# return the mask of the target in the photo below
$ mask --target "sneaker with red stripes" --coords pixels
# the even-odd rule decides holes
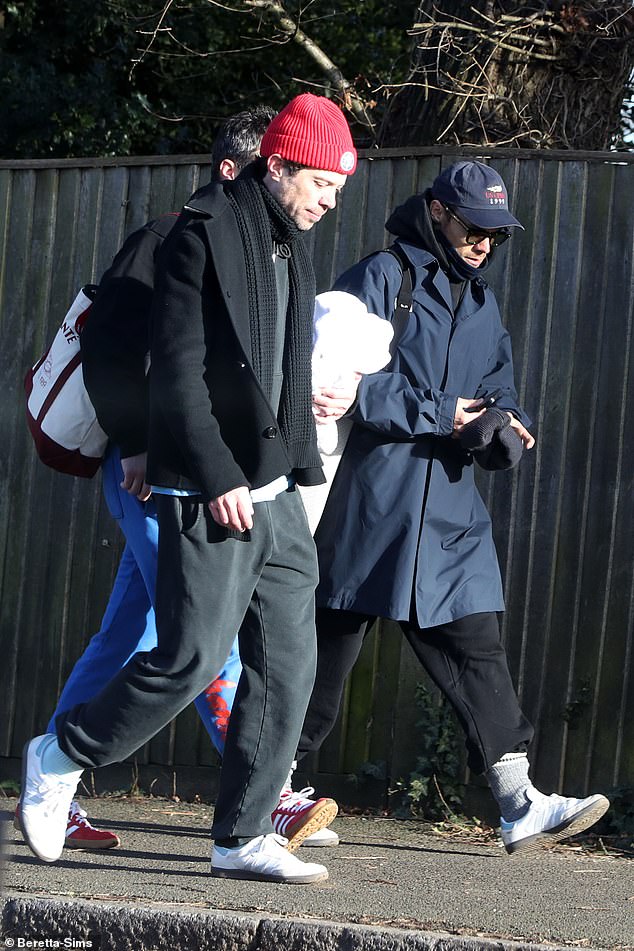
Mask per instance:
[[[120,846],[119,837],[114,833],[104,830],[95,828],[88,819],[86,811],[82,808],[77,801],[73,800],[70,807],[65,839],[65,847],[73,849],[92,850],[103,850]],[[21,830],[18,805],[15,812],[14,827]]]
[[[65,841],[65,847],[73,849],[94,850],[100,850],[118,847],[120,843],[119,836],[109,831],[95,828],[88,819],[86,811],[81,808],[77,802],[73,801],[70,808]]]
[[[329,798],[310,799],[314,792],[314,787],[306,787],[298,792],[294,792],[289,786],[285,786],[281,793],[279,802],[272,814],[272,820],[275,833],[288,839],[287,850],[294,853],[307,837],[318,831],[327,827],[334,819],[338,811],[338,807],[335,801]]]

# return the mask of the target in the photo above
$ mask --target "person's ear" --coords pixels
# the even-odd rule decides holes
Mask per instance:
[[[267,170],[274,182],[275,181],[279,181],[282,177],[285,166],[284,160],[282,158],[279,154],[273,154],[267,157]]]
[[[440,224],[443,218],[444,210],[442,203],[436,199],[432,199],[429,206],[432,219],[436,223]]]
[[[237,177],[238,171],[237,165],[235,161],[225,157],[220,163],[219,168],[219,176],[221,180],[233,180]]]

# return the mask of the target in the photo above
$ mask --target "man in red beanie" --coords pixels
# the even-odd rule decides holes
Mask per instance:
[[[152,315],[148,480],[155,496],[160,527],[156,609],[158,648],[135,656],[95,699],[59,714],[55,732],[36,737],[26,746],[20,812],[24,836],[32,851],[44,861],[54,862],[61,854],[69,806],[83,769],[120,761],[144,744],[196,697],[222,667],[237,629],[243,668],[228,730],[213,826],[212,875],[301,884],[327,879],[326,867],[302,862],[291,853],[305,836],[328,824],[337,812],[333,800],[321,800],[288,850],[284,833],[295,817],[277,817],[274,832],[271,819],[295,751],[315,672],[314,591],[318,577],[314,546],[297,487],[324,482],[311,405],[311,357],[314,272],[302,237],[336,202],[337,195],[356,166],[356,153],[344,114],[328,99],[304,93],[290,102],[271,123],[261,142],[261,159],[238,177],[190,199],[160,251]]]

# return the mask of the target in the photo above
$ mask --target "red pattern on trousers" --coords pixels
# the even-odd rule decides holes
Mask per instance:
[[[224,688],[230,688],[235,686],[234,682],[217,678],[204,691],[205,698],[210,710],[216,721],[217,728],[224,740],[226,737],[231,711],[220,691]]]

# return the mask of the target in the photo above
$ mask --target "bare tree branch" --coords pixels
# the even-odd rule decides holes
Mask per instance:
[[[405,83],[381,83],[360,91],[360,80],[351,81],[323,45],[306,31],[307,11],[319,17],[319,0],[308,0],[291,16],[284,0],[205,0],[209,7],[224,11],[249,24],[242,46],[232,50],[209,49],[196,51],[177,37],[176,0],[165,0],[151,27],[138,32],[144,38],[132,69],[148,56],[194,55],[204,59],[293,43],[315,64],[323,84],[312,74],[309,85],[333,95],[366,132],[370,141],[383,145],[429,144],[436,142],[532,145],[536,147],[608,148],[620,129],[620,110],[634,64],[634,9],[630,0],[573,0],[550,5],[541,0],[472,0],[468,5],[458,0],[418,0],[411,28],[402,34],[413,39],[412,66]],[[276,78],[264,71],[275,86]],[[377,131],[377,115],[383,118]]]
[[[338,95],[343,105],[354,117],[359,124],[370,132],[374,132],[374,124],[369,107],[340,69],[317,43],[302,30],[298,22],[289,16],[280,0],[241,0],[233,4],[222,3],[217,0],[205,0],[208,4],[238,15],[261,15],[272,21],[280,31],[284,39],[270,38],[265,42],[269,44],[279,42],[293,42],[300,46],[319,68],[326,78],[329,85]],[[209,57],[221,51],[195,51],[179,43],[172,33],[170,28],[163,25],[175,0],[167,0],[152,30],[138,32],[150,37],[133,62],[131,72],[153,51],[160,34],[168,34],[171,40],[187,52],[202,57]],[[232,52],[224,49],[222,53]]]
[[[617,139],[621,125],[620,110],[634,66],[634,8],[630,0],[570,0],[564,3],[547,4],[541,0],[474,0],[467,6],[458,0],[419,0],[412,28],[408,31],[415,41],[408,84],[391,95],[378,136],[379,145],[427,144],[453,140],[461,144],[472,144],[474,137],[482,144],[515,142],[545,148],[607,149]]]
[[[244,5],[249,8],[261,10],[264,14],[272,18],[287,37],[303,48],[306,53],[310,56],[340,95],[345,107],[350,110],[360,124],[370,130],[374,130],[374,124],[369,114],[366,104],[355,91],[351,83],[346,79],[341,71],[322,49],[313,41],[287,13],[279,0],[244,0]]]
[[[150,34],[150,38],[144,50],[140,51],[140,55],[137,59],[133,60],[133,64],[130,71],[130,75],[133,73],[136,66],[141,63],[145,56],[150,50],[155,42],[158,35],[163,29],[162,25],[174,1],[175,0],[167,0],[165,5],[154,28]]]

